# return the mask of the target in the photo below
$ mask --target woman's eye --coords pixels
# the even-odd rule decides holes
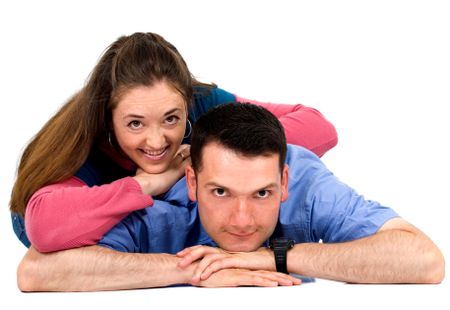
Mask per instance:
[[[142,123],[140,121],[134,120],[132,121],[128,124],[129,127],[133,129],[137,129],[141,127],[142,125]]]
[[[217,188],[213,190],[214,194],[219,197],[221,197],[225,196],[226,193],[224,189],[220,188]]]
[[[166,118],[166,122],[169,124],[174,124],[178,123],[179,119],[180,118],[174,115],[173,115],[171,116],[170,116]]]
[[[257,197],[260,198],[267,198],[269,196],[270,192],[267,190],[261,190],[257,192]]]

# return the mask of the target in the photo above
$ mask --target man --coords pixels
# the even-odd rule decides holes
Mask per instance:
[[[199,119],[194,127],[191,150],[192,165],[187,167],[186,176],[150,208],[132,213],[108,233],[97,246],[46,254],[41,254],[31,249],[20,264],[18,272],[19,289],[26,291],[53,290],[107,290],[191,284],[201,286],[228,286],[249,285],[270,286],[299,284],[299,280],[286,274],[290,273],[357,283],[440,283],[444,275],[444,259],[438,248],[424,234],[401,218],[392,210],[375,202],[366,200],[336,178],[314,154],[300,147],[286,146],[283,130],[276,118],[264,109],[252,105],[237,104],[222,106],[212,110]]]

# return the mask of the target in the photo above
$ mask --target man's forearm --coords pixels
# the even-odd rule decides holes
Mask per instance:
[[[44,254],[38,252],[31,247],[18,267],[18,286],[23,291],[87,291],[110,290],[166,286],[176,284],[189,283],[192,273],[192,269],[182,269],[176,266],[180,258],[167,254],[146,254],[124,253],[97,246],[92,246]]]
[[[444,275],[444,260],[438,248],[424,235],[402,230],[386,230],[366,238],[344,243],[326,244],[315,244],[309,243],[296,245],[288,254],[288,271],[311,277],[330,279],[354,283],[440,283]]]

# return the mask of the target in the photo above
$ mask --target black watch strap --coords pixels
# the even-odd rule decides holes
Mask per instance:
[[[276,268],[277,272],[288,274],[287,267],[287,251],[293,247],[294,245],[294,241],[286,238],[280,238],[278,239],[274,239],[270,240],[270,242],[269,247],[273,250],[275,259]]]

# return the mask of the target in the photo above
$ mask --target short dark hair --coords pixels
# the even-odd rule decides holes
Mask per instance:
[[[210,110],[199,118],[195,123],[193,128],[190,153],[194,171],[199,172],[202,166],[202,152],[204,148],[208,143],[215,142],[225,147],[245,156],[263,156],[275,154],[279,154],[279,159],[280,173],[283,170],[287,147],[285,134],[282,126],[276,117],[270,112],[264,108],[248,103],[231,103],[218,106]]]

